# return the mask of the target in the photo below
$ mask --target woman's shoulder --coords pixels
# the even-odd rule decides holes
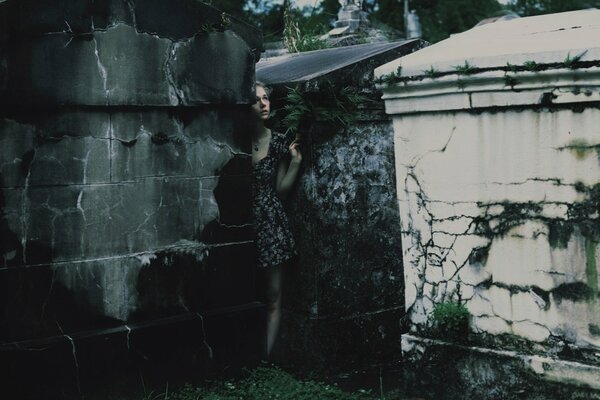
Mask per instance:
[[[280,141],[280,142],[288,144],[292,142],[294,137],[293,133],[289,131],[285,133],[280,132],[276,131],[272,131],[272,140]]]
[[[277,155],[280,156],[287,153],[287,149],[291,141],[289,141],[288,134],[274,131],[272,133],[271,145]]]

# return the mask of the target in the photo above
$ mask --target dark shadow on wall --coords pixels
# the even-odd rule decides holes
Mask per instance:
[[[71,292],[63,285],[55,279],[55,268],[61,268],[52,265],[53,255],[49,245],[36,240],[27,239],[25,253],[23,246],[16,233],[11,230],[6,215],[6,202],[4,194],[0,190],[0,295],[2,299],[0,307],[0,341],[17,341],[57,335],[74,330],[100,326],[112,326],[118,322],[94,312],[84,293],[77,294]],[[2,178],[0,174],[0,187],[4,187]],[[36,221],[29,221],[30,225]],[[25,161],[29,157],[24,156]]]
[[[400,336],[404,329],[401,322],[404,316],[404,292],[399,214],[395,192],[395,178],[392,133],[384,121],[377,130],[360,129],[344,133],[322,126],[312,126],[310,134],[303,134],[303,174],[287,208],[299,251],[299,264],[288,270],[283,295],[283,316],[280,340],[275,349],[277,361],[300,373],[332,374],[370,368],[378,371],[381,366],[397,364],[401,360]]]

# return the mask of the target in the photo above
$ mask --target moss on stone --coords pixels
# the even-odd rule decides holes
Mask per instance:
[[[586,277],[588,285],[592,292],[594,300],[597,299],[598,291],[598,276],[596,256],[596,250],[598,245],[598,241],[590,238],[586,238],[585,244],[586,250]]]
[[[551,220],[547,223],[549,230],[548,239],[549,243],[552,248],[560,248],[564,249],[566,248],[574,230],[574,225],[568,221],[555,219],[557,220]]]
[[[468,260],[469,264],[479,264],[483,265],[486,263],[491,245],[490,243],[489,245],[481,247],[477,247],[473,249],[469,255]]]
[[[569,300],[574,302],[587,301],[594,298],[594,293],[593,289],[589,286],[582,282],[575,282],[563,284],[552,290],[552,294],[555,299],[559,303],[564,300]]]

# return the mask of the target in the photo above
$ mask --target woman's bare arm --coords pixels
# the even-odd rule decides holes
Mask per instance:
[[[290,144],[289,149],[291,158],[289,163],[282,161],[278,166],[276,181],[276,190],[278,195],[281,199],[285,199],[291,190],[297,178],[302,159],[302,156],[299,149],[299,140],[297,139]]]

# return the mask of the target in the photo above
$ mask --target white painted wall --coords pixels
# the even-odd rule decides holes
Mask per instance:
[[[400,82],[382,87],[387,111],[394,119],[398,201],[401,215],[407,305],[414,332],[426,325],[434,304],[461,297],[472,314],[471,331],[494,334],[512,334],[536,342],[543,342],[552,337],[593,351],[600,350],[599,238],[579,229],[584,224],[600,224],[598,210],[592,210],[582,220],[575,220],[574,212],[592,200],[590,193],[600,194],[600,11],[582,11],[508,21],[482,26],[378,68],[375,75],[381,77],[401,67]],[[575,228],[563,245],[550,241],[551,227],[561,222]],[[468,75],[451,70],[461,59],[485,68]],[[574,69],[563,62],[576,49],[585,55]],[[528,59],[544,65],[544,71],[527,71],[522,67]],[[430,79],[422,72],[434,64],[443,75]],[[476,260],[471,256],[481,248],[487,256]],[[519,66],[517,70],[507,71],[507,63]],[[517,83],[513,86],[507,85],[507,75]],[[481,231],[487,225],[492,232]]]

